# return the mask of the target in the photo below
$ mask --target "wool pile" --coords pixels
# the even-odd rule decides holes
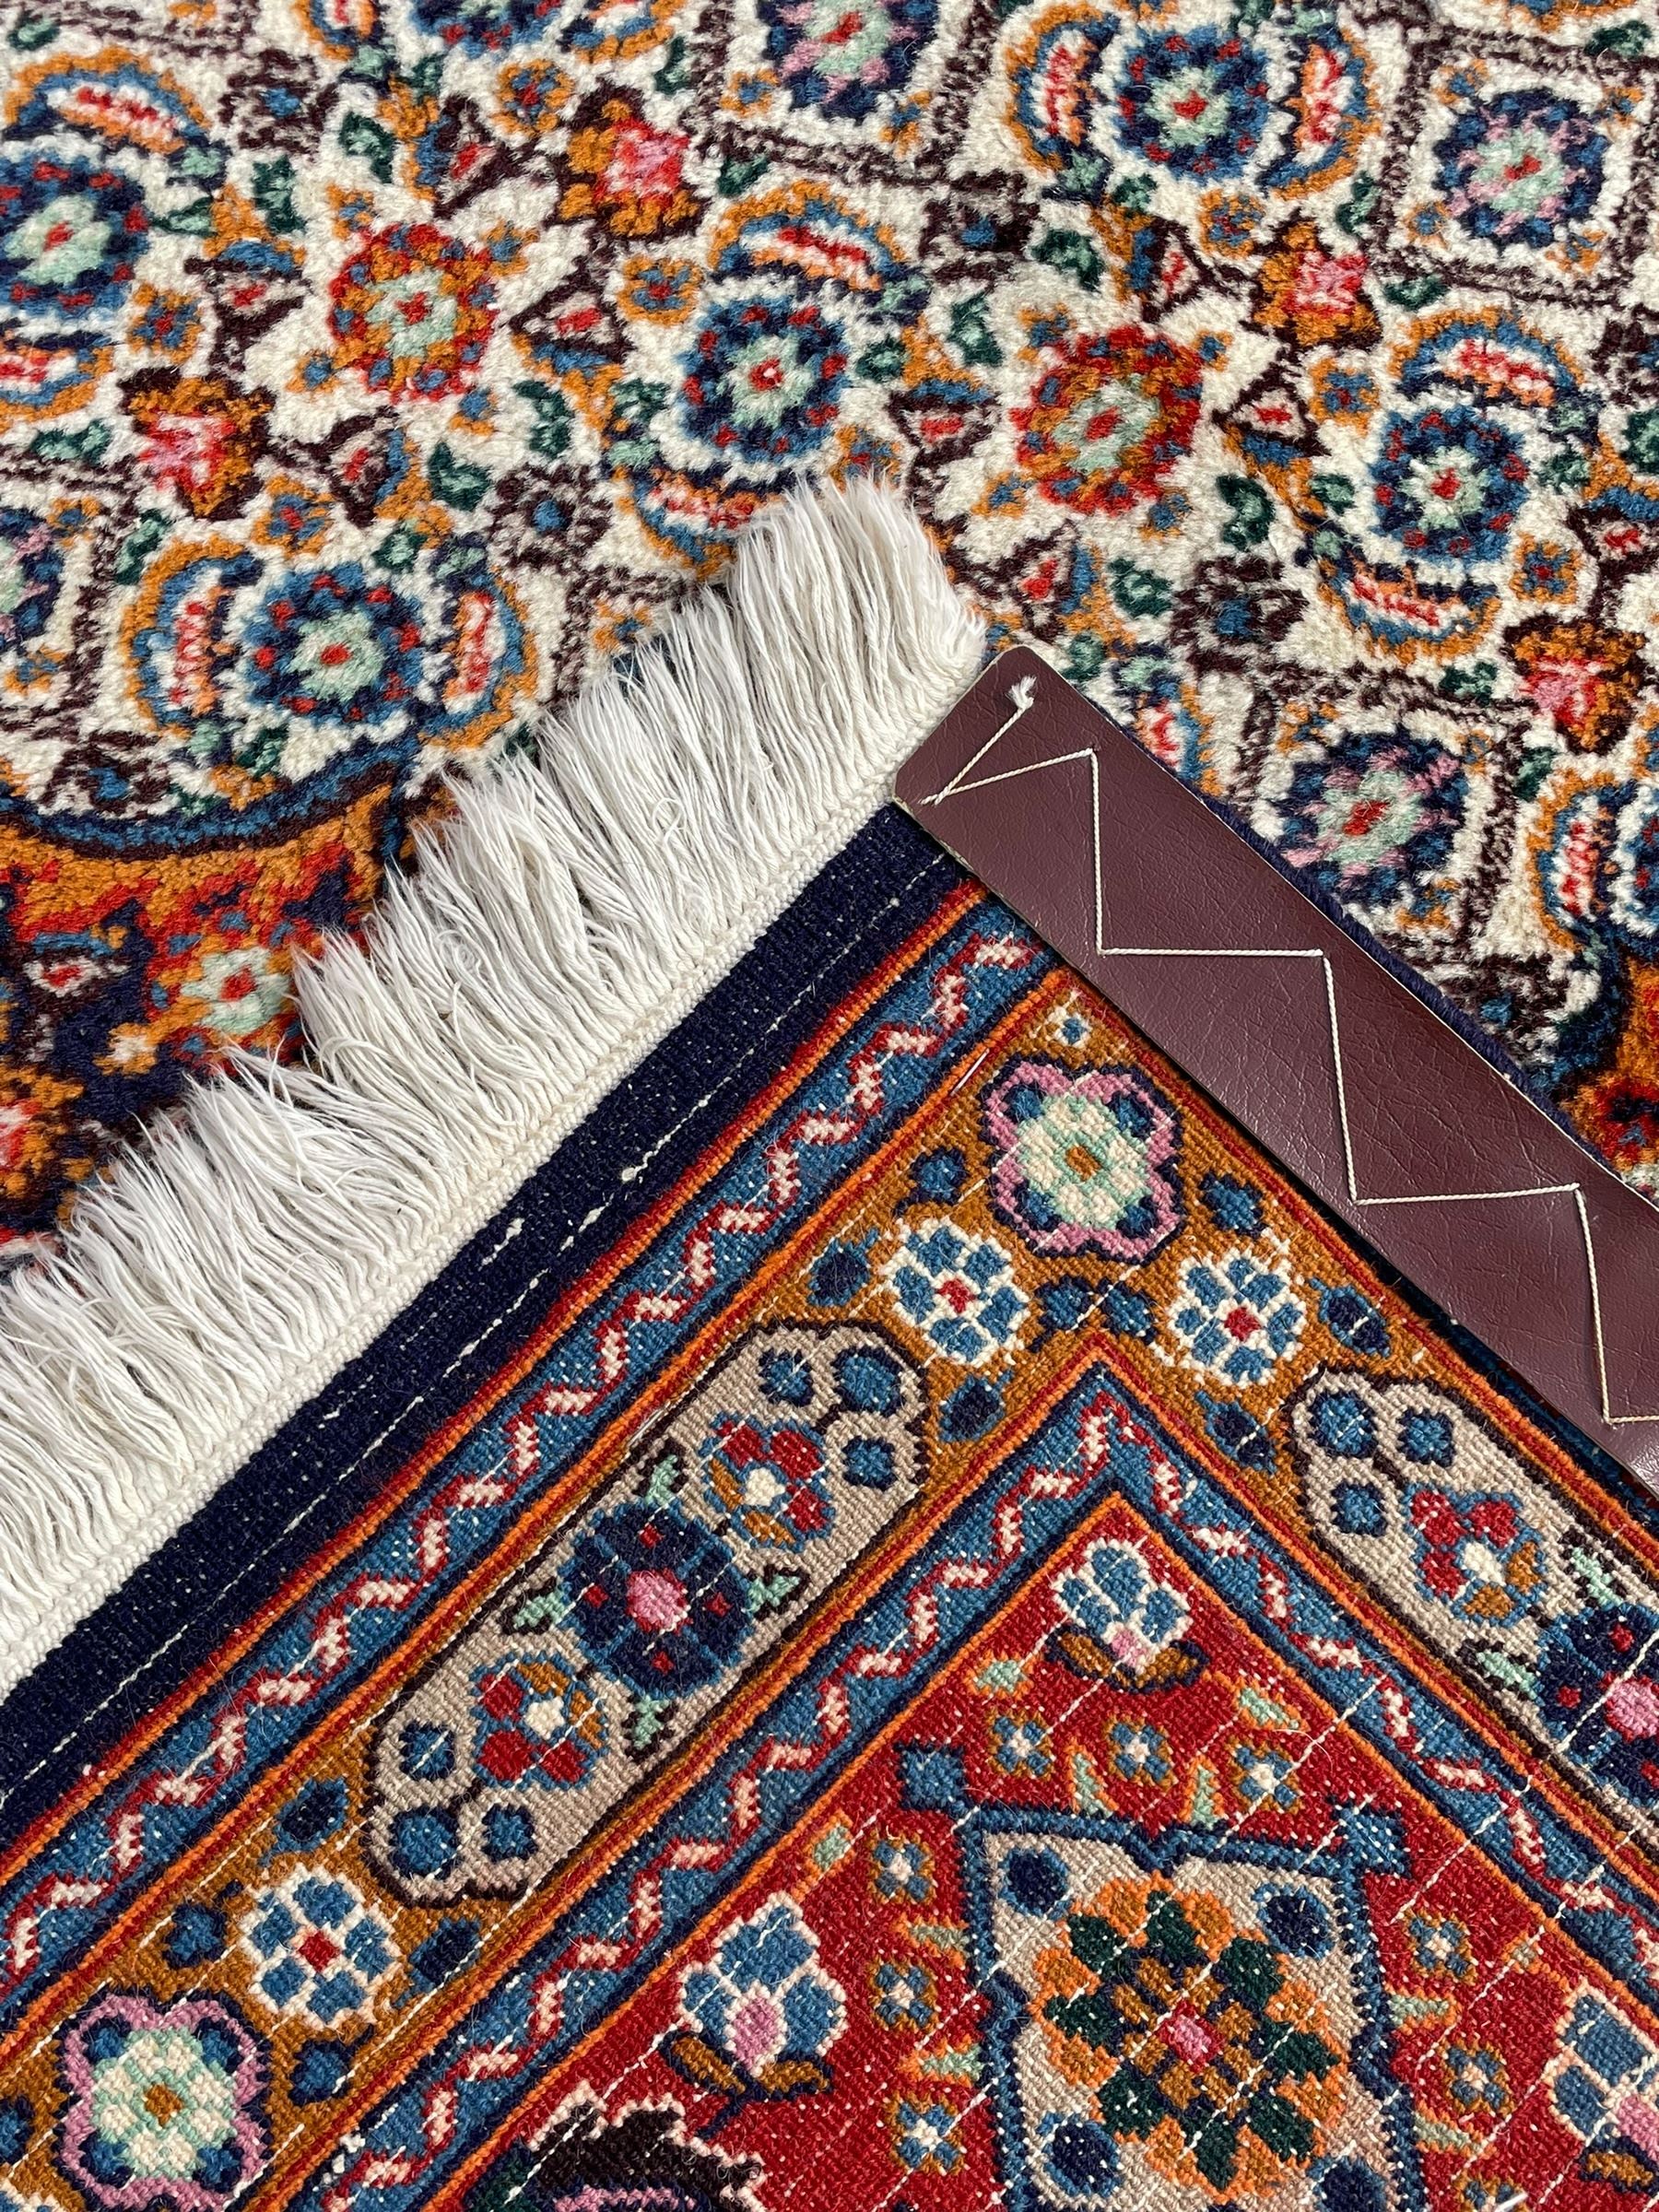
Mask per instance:
[[[1659,255],[1653,236],[1659,74],[1651,0],[1239,1],[770,0],[18,0],[0,77],[0,1230],[14,1259],[51,1243],[72,1189],[204,1065],[294,1040],[291,966],[330,930],[360,926],[448,771],[524,744],[538,712],[639,636],[792,485],[875,472],[899,478],[995,639],[1030,638],[1179,771],[1228,800],[1488,1028],[1602,1153],[1645,1185],[1659,1161],[1651,750],[1659,476]]]

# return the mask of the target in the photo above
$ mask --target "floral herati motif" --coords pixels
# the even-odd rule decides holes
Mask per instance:
[[[686,432],[739,465],[771,475],[794,465],[822,444],[835,418],[848,367],[848,344],[837,321],[816,303],[754,294],[718,302],[701,324],[686,363],[681,396]]]
[[[404,713],[414,700],[423,677],[422,627],[418,610],[386,580],[353,563],[293,574],[268,594],[248,629],[248,696],[255,712],[269,707],[308,720],[369,727]]]
[[[356,371],[370,394],[434,402],[465,390],[477,373],[495,322],[493,259],[427,223],[398,223],[358,239],[330,287],[330,326],[337,344],[339,366]]]
[[[0,1179],[0,1266],[48,1248],[98,1164],[232,1041],[285,1043],[296,1015],[281,980],[325,931],[359,929],[450,768],[522,741],[797,484],[880,475],[900,486],[995,642],[1032,641],[1178,774],[1227,799],[1267,839],[1314,848],[1330,892],[1487,1029],[1618,1171],[1659,1186],[1654,944],[1626,930],[1592,818],[1653,786],[1659,747],[1651,579],[1659,545],[1659,380],[1650,327],[1657,85],[1640,0],[1425,0],[1422,18],[1181,0],[1154,11],[1037,0],[206,0],[114,13],[100,0],[31,9],[0,99],[0,837],[26,849],[0,854],[0,1088],[28,1148]],[[258,1025],[207,1023],[183,979],[229,950],[269,963]],[[35,913],[48,897],[68,934],[102,948],[72,1008],[34,983]],[[1349,760],[1353,735],[1388,728],[1441,747],[1456,771],[1421,789],[1416,765]],[[356,856],[348,896],[298,856],[324,838]],[[1285,738],[1294,711],[1315,715],[1335,783]],[[259,879],[254,903],[195,897],[200,876]]]
[[[1172,1106],[1138,1072],[1124,1068],[1070,1069],[1057,1063],[1024,1059],[1008,1067],[986,1096],[986,1130],[998,1156],[991,1182],[996,1212],[1042,1253],[1094,1253],[1120,1261],[1144,1262],[1169,1241],[1184,1218],[1179,1176],[1180,1123]]]
[[[1122,514],[1155,497],[1191,449],[1199,417],[1202,373],[1199,358],[1184,346],[1139,327],[1124,326],[1100,334],[1036,333],[1042,370],[1024,406],[1014,410],[1011,420],[1021,434],[1017,457],[1047,500],[1079,513]]]
[[[769,1899],[757,1913],[724,1929],[710,1961],[688,1969],[680,1984],[681,2030],[668,2041],[667,2056],[693,2080],[743,2097],[790,2097],[830,2088],[831,2077],[824,2055],[846,2029],[846,1994],[818,1965],[818,1942],[794,1897],[781,1892]]]
[[[1016,1276],[1010,1253],[994,1239],[966,1231],[946,1216],[925,1216],[909,1226],[880,1271],[899,1312],[941,1353],[966,1367],[991,1365],[1018,1343],[1030,1302]]]
[[[302,1865],[254,1897],[241,1920],[241,1943],[256,1964],[254,1985],[261,1997],[279,2015],[300,2014],[323,2027],[371,2009],[375,1993],[388,1981],[399,1961],[395,1942],[384,1920],[348,1881],[327,1870]]]
[[[1573,100],[1531,86],[1469,100],[1435,147],[1436,181],[1448,212],[1465,231],[1499,245],[1543,250],[1554,242],[1560,227],[1590,217],[1601,192],[1608,141]]]
[[[677,1697],[715,1681],[739,1651],[749,1624],[750,1594],[726,1547],[712,1530],[672,1508],[628,1502],[595,1521],[577,1545],[563,1579],[570,1618],[586,1653],[604,1671],[649,1697]]]
[[[1301,1337],[1307,1311],[1291,1288],[1288,1271],[1282,1265],[1266,1263],[1247,1247],[1236,1246],[1219,1253],[1194,1257],[1182,1266],[1179,1291],[1168,1309],[1168,1323],[1188,1362],[1199,1371],[1245,1386],[1262,1383]]]
[[[150,219],[141,188],[122,170],[78,156],[62,159],[45,152],[24,152],[0,161],[0,263],[7,305],[29,313],[48,313],[84,324],[122,305],[148,241]]]
[[[0,507],[0,650],[12,655],[45,631],[55,606],[64,568],[63,554],[49,523],[27,510]]]
[[[1139,2142],[1153,2171],[1213,2200],[1270,2192],[1316,2159],[1347,2093],[1346,2054],[1313,1987],[1290,1973],[1272,1943],[1241,1929],[1219,1897],[1156,1881],[1115,1880],[1065,1918],[1065,1940],[1041,1954],[1036,1966],[1035,2014],[1053,2066],[1066,2081],[1090,2092],[1103,2126],[1117,2142]]]
[[[1524,492],[1528,467],[1521,441],[1512,429],[1480,407],[1433,406],[1414,416],[1393,415],[1385,425],[1373,474],[1373,496],[1381,529],[1409,553],[1431,564],[1466,564],[1495,559],[1504,554]]]
[[[1425,889],[1448,862],[1467,806],[1468,780],[1461,764],[1447,748],[1399,729],[1380,733],[1357,731],[1298,761],[1277,812],[1285,856],[1306,869],[1325,890],[1364,912]]]
[[[884,96],[902,88],[912,76],[918,53],[935,33],[937,0],[759,0],[759,13],[768,28],[767,53],[794,105],[816,108],[826,116],[853,120],[869,114]]]
[[[1150,34],[1130,52],[1122,66],[1118,88],[1118,134],[1124,147],[1183,177],[1215,180],[1239,175],[1260,141],[1269,112],[1264,55],[1244,38],[1206,25]]]
[[[264,2105],[266,2063],[261,2044],[233,2005],[219,1997],[188,1996],[164,2006],[141,1994],[105,1994],[71,2023],[64,2038],[60,2064],[68,2101],[62,2125],[63,2167],[93,2206],[128,2212],[220,2212],[258,2176],[268,2151]]]

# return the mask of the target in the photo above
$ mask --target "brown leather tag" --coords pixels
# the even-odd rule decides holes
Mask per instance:
[[[899,772],[898,801],[1334,1210],[1590,1437],[1659,1488],[1659,1211],[1614,1176],[1433,1009],[1222,819],[1034,654],[1020,647],[1000,656]]]

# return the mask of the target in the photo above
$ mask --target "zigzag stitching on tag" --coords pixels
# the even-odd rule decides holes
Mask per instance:
[[[1496,1191],[1366,1194],[1359,1186],[1347,1101],[1347,1082],[1338,1011],[1336,978],[1329,958],[1321,947],[1289,947],[1108,946],[1105,938],[1100,768],[1098,753],[1092,744],[989,776],[973,777],[973,771],[1035,703],[1035,679],[1028,675],[1008,688],[1013,711],[948,782],[920,802],[931,807],[951,797],[1081,760],[1088,763],[1090,773],[1095,924],[1094,948],[1097,958],[1230,959],[1317,961],[1323,971],[1347,1194],[1355,1208],[1494,1203],[1569,1195],[1573,1202],[1581,1235],[1588,1282],[1601,1417],[1610,1426],[1631,1426],[1659,1419],[1659,1411],[1618,1414],[1612,1410],[1594,1234],[1582,1184],[1578,1181]]]

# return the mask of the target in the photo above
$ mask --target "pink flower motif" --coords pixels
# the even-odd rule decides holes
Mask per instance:
[[[1021,1060],[1007,1067],[987,1095],[984,1122],[997,1157],[991,1183],[994,1206],[1039,1252],[1071,1254],[1090,1251],[1119,1260],[1143,1262],[1161,1247],[1181,1225],[1182,1207],[1176,1169],[1181,1127],[1174,1108],[1136,1070],[1117,1067],[1073,1069],[1051,1061]]]
[[[61,2050],[61,2070],[70,2100],[63,2120],[61,2164],[91,2206],[143,2212],[163,2201],[176,2212],[218,2212],[248,2187],[266,2165],[269,2145],[263,2107],[267,2065],[262,2045],[233,2004],[215,1996],[184,1997],[165,2006],[135,1992],[102,1994],[69,2025]]]
[[[1332,255],[1315,249],[1302,255],[1286,301],[1290,311],[1347,314],[1359,300],[1368,265],[1367,257],[1361,253]]]

